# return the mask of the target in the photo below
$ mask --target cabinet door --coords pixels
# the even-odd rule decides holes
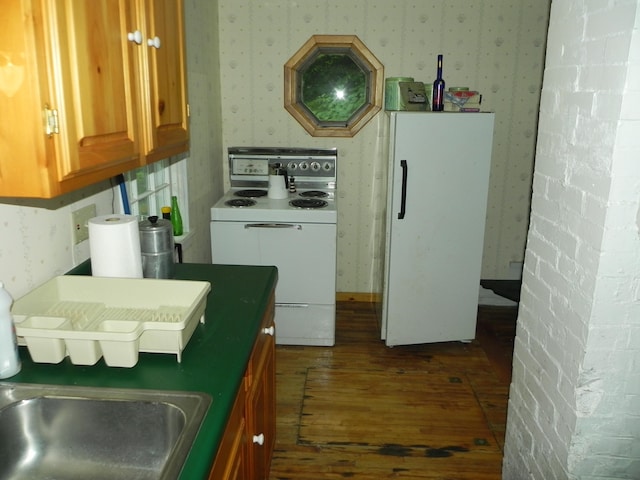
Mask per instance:
[[[0,127],[0,195],[5,196],[24,196],[23,192],[27,192],[34,196],[53,196],[49,186],[58,182],[54,158],[48,158],[46,148],[52,143],[47,141],[42,121],[42,109],[44,104],[51,101],[50,95],[43,98],[41,85],[47,85],[47,73],[44,55],[35,55],[34,44],[42,44],[43,31],[42,26],[43,21],[39,8],[16,1],[3,2],[0,11]]]
[[[185,38],[182,0],[146,0],[141,15],[141,22],[145,37],[143,45],[146,50],[146,66],[142,73],[145,98],[145,153],[147,162],[155,161],[187,150],[189,141],[185,51]]]
[[[275,346],[274,335],[261,330],[261,337],[257,340],[251,367],[252,374],[251,385],[247,402],[247,422],[249,447],[249,466],[250,478],[258,480],[268,479],[272,453],[275,445],[276,423],[275,396]],[[268,328],[273,327],[273,303],[261,328]]]
[[[269,350],[263,359],[261,374],[256,383],[250,406],[251,412],[252,435],[253,447],[250,452],[250,460],[251,470],[255,479],[268,479],[272,454],[275,444],[275,396],[274,369],[273,346],[269,346]]]
[[[46,38],[52,43],[49,60],[50,107],[58,110],[59,139],[55,148],[58,166],[59,181],[74,184],[74,177],[85,175],[84,185],[91,183],[91,175],[97,180],[139,166],[137,93],[134,87],[135,76],[132,44],[126,37],[131,28],[134,12],[128,0],[109,0],[97,2],[90,0],[49,0],[44,2],[49,20]]]
[[[49,198],[103,180],[139,165],[139,152],[137,94],[132,82],[135,76],[132,51],[126,38],[134,11],[127,0],[108,0],[97,2],[90,0],[4,0],[0,14],[0,112],[0,195]]]
[[[244,390],[242,387],[236,399],[232,412],[229,419],[211,471],[209,476],[209,480],[243,480],[250,477],[246,477],[246,435],[245,412],[245,399]]]

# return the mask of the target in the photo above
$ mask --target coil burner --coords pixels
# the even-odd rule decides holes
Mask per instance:
[[[263,197],[267,195],[267,190],[261,189],[245,189],[243,190],[239,190],[234,193],[234,195],[238,197],[249,198],[258,198]]]
[[[310,190],[299,193],[299,196],[309,198],[325,198],[329,196],[329,195],[326,191],[316,190]]]
[[[232,207],[240,208],[245,207],[250,207],[255,205],[256,201],[249,198],[233,198],[233,199],[226,200],[225,205]]]
[[[314,198],[301,198],[299,199],[290,200],[289,204],[294,207],[298,208],[309,209],[315,209],[327,207],[328,203],[326,201]]]

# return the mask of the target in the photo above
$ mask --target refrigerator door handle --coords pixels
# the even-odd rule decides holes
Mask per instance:
[[[400,211],[398,214],[398,219],[404,219],[406,211],[406,202],[407,186],[408,166],[406,160],[401,160],[400,163],[402,170],[402,181],[401,200]]]

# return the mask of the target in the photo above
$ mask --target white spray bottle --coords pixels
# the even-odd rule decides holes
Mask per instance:
[[[0,379],[8,378],[18,373],[21,368],[21,363],[18,354],[18,350],[15,329],[10,309],[13,302],[11,295],[5,290],[2,282],[0,282]]]

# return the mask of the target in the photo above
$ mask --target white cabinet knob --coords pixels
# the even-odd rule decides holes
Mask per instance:
[[[264,443],[264,434],[260,433],[262,434],[257,435],[253,435],[253,442],[254,444],[263,445]]]
[[[129,32],[127,35],[128,40],[134,42],[139,45],[142,43],[142,36],[141,31],[137,30],[133,32]]]
[[[158,49],[161,47],[161,41],[159,37],[155,36],[155,37],[151,39],[151,38],[147,40],[148,47],[149,46]]]
[[[269,326],[271,327],[267,327],[263,328],[263,333],[269,335],[273,336],[275,332],[274,326]]]

